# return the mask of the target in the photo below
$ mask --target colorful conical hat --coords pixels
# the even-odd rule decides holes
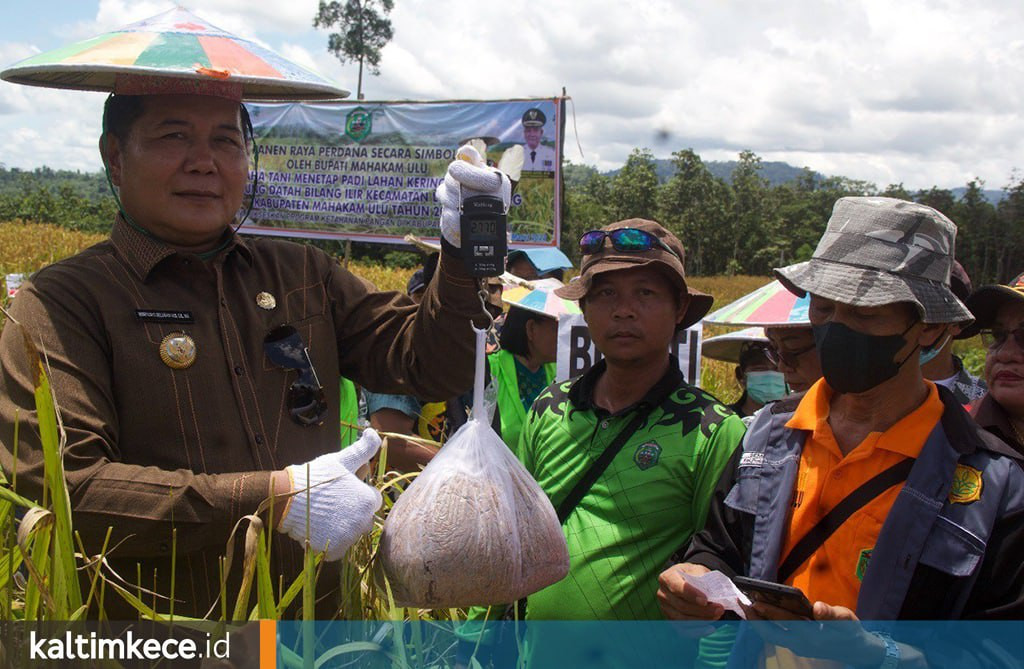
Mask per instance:
[[[554,278],[549,278],[526,281],[513,276],[506,273],[503,277],[506,281],[512,281],[504,286],[501,298],[503,302],[555,318],[565,314],[581,314],[577,301],[558,297],[553,291],[565,284]]]
[[[761,327],[752,327],[704,339],[701,345],[701,354],[706,357],[717,360],[738,364],[740,355],[744,345],[752,343],[759,343],[767,345],[771,343]]]
[[[213,26],[185,9],[179,7],[153,17],[102,35],[30,57],[0,72],[0,79],[15,83],[46,87],[96,91],[115,91],[115,85],[126,78],[169,78],[240,85],[241,97],[248,100],[310,100],[333,99],[346,97],[350,93],[314,73],[249,40],[233,35]]]
[[[774,327],[809,325],[808,311],[809,295],[800,298],[790,292],[778,281],[771,282],[704,317],[704,323],[718,325]]]

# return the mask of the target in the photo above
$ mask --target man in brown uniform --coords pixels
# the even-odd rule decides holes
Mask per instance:
[[[117,94],[108,99],[100,147],[122,207],[108,240],[34,274],[15,298],[0,343],[0,462],[9,481],[16,467],[18,493],[42,500],[43,461],[23,332],[46,354],[67,437],[64,460],[75,525],[91,555],[98,552],[110,527],[111,567],[132,581],[140,564],[143,586],[170,595],[172,530],[177,528],[175,614],[203,617],[219,595],[218,560],[235,523],[269,496],[309,487],[310,544],[335,560],[372,522],[381,497],[351,473],[375,452],[379,439],[374,434],[338,454],[339,374],[373,390],[442,399],[471,387],[473,342],[470,320],[485,323],[476,283],[456,260],[458,238],[445,240],[438,270],[419,306],[401,293],[377,292],[317,248],[278,240],[241,238],[232,229],[243,198],[252,146],[237,92],[170,83],[157,95]],[[306,493],[279,502],[271,523],[300,541],[305,539]],[[286,587],[302,567],[302,545],[274,533],[273,574],[283,574]],[[113,595],[106,597],[109,617],[135,616]],[[236,564],[226,592],[236,593],[240,569]],[[502,177],[486,171],[501,193]],[[339,583],[325,574],[319,581],[328,587]]]

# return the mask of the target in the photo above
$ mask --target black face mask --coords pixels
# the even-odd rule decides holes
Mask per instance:
[[[854,330],[839,322],[831,322],[812,326],[815,341],[824,377],[831,388],[840,393],[862,393],[894,377],[910,355],[897,363],[893,357],[907,344],[904,335],[917,323],[912,323],[903,333],[890,335],[870,335]]]

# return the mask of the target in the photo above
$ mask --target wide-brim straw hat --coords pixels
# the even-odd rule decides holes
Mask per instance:
[[[753,346],[767,347],[771,344],[762,327],[752,327],[737,331],[714,336],[703,340],[701,344],[701,355],[708,358],[735,364],[739,363],[740,357],[744,350]]]
[[[153,17],[86,40],[33,56],[0,71],[0,79],[14,83],[43,87],[131,94],[185,93],[216,95],[239,100],[326,100],[346,97],[349,92],[315,73],[250,40],[236,36],[214,26],[183,8],[178,7]]]

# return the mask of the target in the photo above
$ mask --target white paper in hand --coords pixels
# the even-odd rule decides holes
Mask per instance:
[[[736,613],[741,619],[746,620],[745,613],[740,605],[749,606],[753,603],[743,592],[738,589],[728,576],[717,570],[701,575],[686,574],[685,577],[688,582],[702,592],[710,603],[716,603]]]

